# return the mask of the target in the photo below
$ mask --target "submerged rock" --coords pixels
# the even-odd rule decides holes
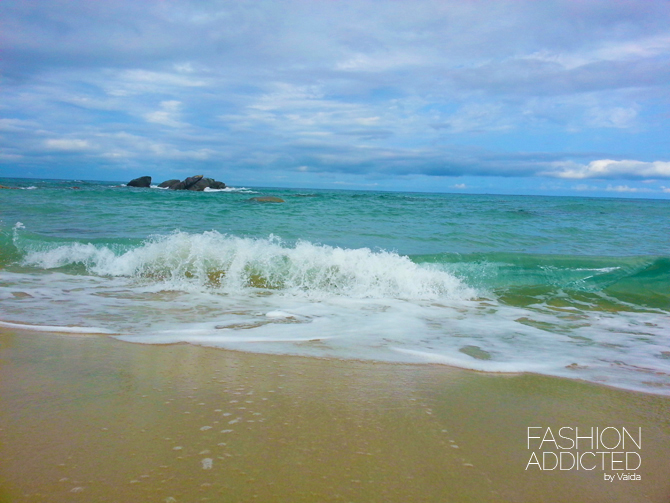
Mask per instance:
[[[147,188],[151,186],[151,180],[152,180],[151,176],[143,176],[138,178],[134,179],[127,183],[128,188],[129,187],[138,187]]]
[[[281,203],[286,202],[282,199],[277,197],[271,196],[259,196],[257,197],[253,197],[249,199],[249,201],[262,202],[277,203]]]

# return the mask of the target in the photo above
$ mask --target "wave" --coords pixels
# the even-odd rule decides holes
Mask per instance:
[[[206,192],[229,192],[234,193],[255,194],[260,193],[254,190],[244,187],[226,187],[222,189],[213,189],[208,187],[203,190]]]
[[[451,274],[429,265],[418,265],[407,257],[391,252],[371,250],[367,248],[346,249],[300,241],[290,245],[273,236],[266,238],[243,238],[209,231],[198,234],[175,232],[169,235],[153,237],[130,249],[78,242],[63,244],[32,242],[24,245],[22,264],[43,269],[52,269],[84,267],[88,273],[100,276],[123,276],[160,283],[161,287],[188,291],[199,290],[214,290],[222,292],[235,292],[245,289],[261,289],[311,297],[342,296],[353,298],[396,298],[403,299],[472,298],[477,293]]]
[[[222,189],[214,189],[207,186],[202,192],[223,192],[234,193],[253,194],[257,194],[258,192],[246,187],[226,187]],[[161,187],[157,185],[151,185],[151,189],[169,190],[169,187]]]
[[[670,257],[647,256],[627,257],[609,257],[492,253],[463,254],[445,254],[414,256],[413,260],[422,263],[431,263],[457,276],[473,287],[505,301],[520,303],[535,303],[540,299],[560,296],[574,300],[582,300],[599,303],[615,300],[626,304],[630,307],[643,307],[670,310]]]
[[[463,299],[486,296],[517,306],[558,301],[574,305],[590,304],[594,309],[655,309],[670,310],[670,257],[592,257],[498,253],[415,255],[410,257],[387,251],[373,251],[367,248],[347,249],[301,241],[290,244],[274,236],[266,238],[244,238],[211,231],[196,234],[177,232],[144,240],[92,240],[88,242],[50,238],[30,233],[18,222],[11,237],[6,233],[0,235],[0,265],[19,260],[24,265],[45,269],[66,269],[73,273],[86,273],[102,276],[123,276],[158,283],[164,288],[229,292],[251,288],[315,297],[333,295],[361,298],[395,298],[418,299],[456,298]]]

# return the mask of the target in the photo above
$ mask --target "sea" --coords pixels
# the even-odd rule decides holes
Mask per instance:
[[[0,179],[0,185],[16,188],[0,190],[0,327],[112,337],[131,343],[152,344],[184,343],[251,352],[419,364],[442,364],[485,372],[508,373],[529,372],[577,379],[630,390],[670,396],[670,204],[669,200],[453,194],[239,187],[199,192],[127,187],[121,182],[25,179]],[[284,202],[258,202],[253,197],[278,197]]]

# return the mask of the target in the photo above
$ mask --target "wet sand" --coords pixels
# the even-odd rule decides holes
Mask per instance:
[[[0,340],[0,501],[107,502],[283,501],[290,502],[350,501],[361,502],[494,502],[669,502],[670,496],[670,398],[623,391],[587,383],[532,375],[497,375],[472,372],[436,365],[402,365],[251,354],[181,345],[142,346],[94,336],[77,337],[1,329]],[[542,471],[529,464],[528,426],[559,427],[642,429],[641,466],[636,472],[642,480],[605,482],[603,469]]]

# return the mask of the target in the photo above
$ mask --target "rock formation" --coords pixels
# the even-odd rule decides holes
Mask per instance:
[[[189,177],[182,181],[177,180],[175,179],[166,181],[160,184],[159,187],[168,188],[172,190],[180,190],[203,191],[207,188],[216,189],[223,189],[226,187],[225,183],[210,178],[206,178],[201,175],[198,175]]]
[[[142,188],[150,187],[152,178],[149,176],[143,176],[138,178],[134,179],[127,183],[128,188],[129,187],[144,187]]]
[[[222,189],[226,188],[226,184],[211,178],[206,178],[202,175],[198,175],[189,177],[182,181],[175,179],[166,180],[157,186],[161,188],[167,188],[173,190],[180,190],[203,191],[207,188],[216,189]],[[126,186],[133,187],[151,187],[151,176],[144,176],[130,181]]]
[[[180,180],[176,179],[170,179],[159,184],[158,187],[161,188],[168,188],[180,182]]]

